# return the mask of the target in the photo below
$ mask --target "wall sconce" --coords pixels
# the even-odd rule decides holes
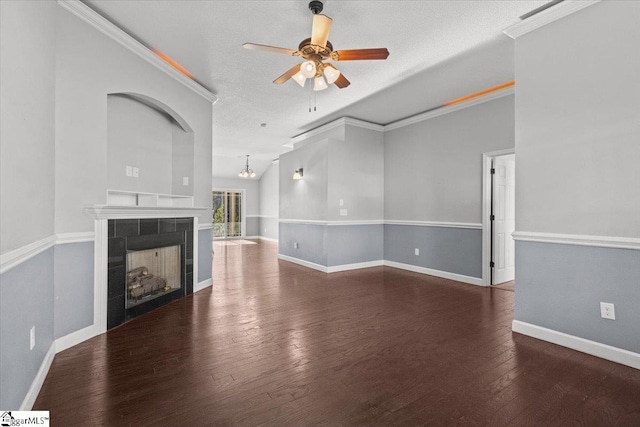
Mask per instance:
[[[297,170],[296,169],[293,175],[293,179],[296,180],[300,180],[303,176],[303,168],[301,168]]]

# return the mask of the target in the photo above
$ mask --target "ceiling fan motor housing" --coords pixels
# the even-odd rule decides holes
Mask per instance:
[[[314,15],[317,14],[321,13],[323,9],[323,5],[322,1],[316,0],[311,0],[309,4],[309,8]]]

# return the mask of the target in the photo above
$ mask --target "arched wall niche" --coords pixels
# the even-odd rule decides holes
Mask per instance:
[[[145,205],[158,204],[158,199],[152,195],[169,196],[178,196],[178,199],[165,197],[166,200],[193,200],[194,133],[192,128],[177,112],[157,99],[142,94],[128,92],[107,94],[107,171],[108,204]]]

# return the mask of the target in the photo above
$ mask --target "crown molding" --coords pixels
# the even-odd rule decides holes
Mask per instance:
[[[384,126],[358,119],[347,117],[342,117],[313,129],[292,137],[289,142],[289,143],[284,146],[290,147],[294,144],[341,126],[349,125],[362,128],[381,132],[384,131]]]
[[[600,0],[565,0],[532,16],[503,30],[503,33],[514,39],[537,29],[571,14],[602,1]]]
[[[584,246],[611,248],[623,249],[640,250],[640,238],[600,236],[550,233],[517,231],[512,234],[513,239],[517,241],[521,241],[547,243],[564,244]]]
[[[390,123],[384,126],[384,132],[389,131],[414,124],[423,121],[464,109],[468,108],[497,99],[514,94],[515,92],[514,86],[507,88],[484,95],[459,104],[455,104],[450,106],[445,106]]]
[[[83,21],[90,25],[155,67],[197,94],[213,104],[218,100],[217,96],[193,80],[187,77],[170,65],[161,59],[148,48],[86,5],[78,0],[56,0],[59,5]]]

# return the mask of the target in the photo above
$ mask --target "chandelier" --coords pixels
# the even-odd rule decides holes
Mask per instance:
[[[244,168],[240,171],[238,175],[239,177],[248,178],[252,178],[256,176],[255,172],[251,169],[249,167],[249,155],[246,155],[246,164]]]

